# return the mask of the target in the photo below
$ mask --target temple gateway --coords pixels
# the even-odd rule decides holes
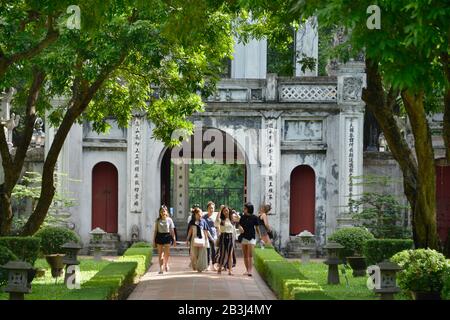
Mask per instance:
[[[197,125],[194,137],[182,145],[183,153],[167,149],[163,143],[152,138],[153,124],[142,114],[135,114],[128,128],[119,128],[113,119],[108,120],[112,127],[108,134],[97,135],[88,123],[73,126],[60,156],[58,171],[68,174],[69,179],[63,181],[61,188],[68,190],[76,199],[77,206],[70,208],[70,226],[79,234],[85,243],[89,242],[91,229],[100,227],[111,235],[111,239],[123,242],[141,240],[150,242],[152,229],[161,204],[170,206],[180,239],[185,231],[190,208],[188,176],[190,163],[202,163],[215,157],[227,163],[239,163],[245,166],[245,185],[242,191],[242,202],[252,202],[256,208],[263,203],[271,203],[272,209],[269,220],[277,235],[275,246],[287,249],[294,236],[306,229],[314,234],[319,249],[336,228],[346,222],[345,215],[350,198],[361,193],[360,186],[352,184],[352,177],[363,175],[363,134],[364,104],[360,98],[365,83],[364,62],[352,61],[345,64],[338,64],[330,76],[318,77],[317,70],[302,72],[300,64],[296,65],[295,77],[281,77],[267,73],[267,42],[254,40],[245,45],[237,43],[228,78],[220,80],[216,94],[207,99],[205,112],[194,115],[191,120]],[[296,49],[310,56],[317,56],[317,30],[309,25],[297,34]],[[191,161],[174,161],[187,155],[186,147],[190,151]],[[53,130],[46,131],[46,146],[50,145]],[[214,152],[211,144],[212,140],[216,143]]]

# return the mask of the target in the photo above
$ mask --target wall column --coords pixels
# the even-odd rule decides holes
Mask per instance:
[[[363,62],[358,62],[353,61],[339,65],[337,74],[338,80],[338,103],[341,109],[340,120],[340,140],[343,145],[340,149],[339,184],[339,212],[337,220],[337,228],[347,226],[352,224],[349,214],[357,210],[349,206],[350,199],[357,199],[362,194],[363,190],[362,185],[356,185],[362,181],[354,178],[363,176],[363,137],[364,103],[361,98],[362,90],[366,85],[366,76]]]

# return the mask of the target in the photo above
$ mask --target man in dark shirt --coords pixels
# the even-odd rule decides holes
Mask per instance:
[[[215,205],[213,201],[209,201],[207,205],[207,214],[204,215],[203,218],[205,220],[208,227],[208,232],[209,248],[207,248],[208,268],[209,271],[214,269],[215,259],[216,253],[215,246],[215,242],[217,239],[217,230],[215,226],[215,222],[212,215],[213,215],[215,209]]]

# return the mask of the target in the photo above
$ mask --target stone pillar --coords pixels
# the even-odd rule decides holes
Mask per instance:
[[[295,75],[296,77],[307,76],[318,76],[318,26],[317,17],[314,16],[309,18],[305,23],[300,25],[298,30],[296,33],[296,52]],[[306,57],[315,59],[315,69],[313,70],[306,69],[304,72],[301,70],[302,66],[298,61]]]
[[[174,179],[173,192],[174,218],[183,222],[187,221],[187,217],[189,214],[189,164],[183,163],[174,163]]]
[[[234,47],[234,57],[231,63],[231,78],[238,79],[265,79],[267,71],[267,40],[265,39],[258,40],[252,39],[246,44],[236,43]]]
[[[354,199],[361,195],[363,190],[361,185],[354,185],[361,180],[355,180],[355,177],[361,177],[363,174],[363,135],[364,103],[361,98],[362,90],[366,85],[366,76],[363,62],[350,62],[348,63],[339,65],[337,73],[338,81],[338,103],[341,109],[340,120],[340,134],[342,146],[340,146],[340,164],[339,175],[340,179],[339,188],[340,201],[339,202],[340,214],[338,220],[338,227],[351,225],[351,220],[346,213],[354,212],[356,208],[350,208],[349,203],[350,199]]]
[[[262,199],[264,203],[270,204],[272,208],[271,214],[275,214],[275,218],[269,218],[269,224],[274,225],[281,223],[280,214],[281,194],[280,190],[281,178],[281,129],[282,125],[281,118],[282,111],[268,110],[270,111],[262,111],[262,122],[260,155],[261,163],[261,170],[263,181],[263,195]],[[254,203],[255,207],[257,211],[260,204]],[[281,237],[277,240],[280,241]]]
[[[144,180],[145,174],[144,170],[145,166],[146,152],[146,142],[149,138],[146,132],[146,122],[145,115],[141,113],[135,113],[132,118],[127,134],[128,147],[127,152],[127,201],[126,217],[124,226],[119,226],[119,232],[123,233],[122,237],[126,236],[126,240],[132,240],[136,233],[142,232],[139,227],[143,226],[145,222],[145,214],[148,214],[148,209],[158,211],[153,208],[145,208],[143,205],[144,192],[152,185],[149,181]],[[119,216],[119,225],[121,220]]]

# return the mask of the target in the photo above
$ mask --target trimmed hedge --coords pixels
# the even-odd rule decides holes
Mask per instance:
[[[261,276],[277,295],[279,299],[285,300],[298,299],[308,299],[308,297],[313,297],[320,296],[322,300],[329,299],[324,293],[321,287],[316,283],[305,278],[304,276],[295,265],[295,264],[288,261],[280,255],[273,249],[267,248],[263,249],[255,248],[255,267]]]
[[[70,300],[118,300],[126,298],[135,282],[135,278],[143,275],[148,269],[151,263],[153,249],[151,247],[145,247],[129,248],[117,262],[113,262],[109,264],[95,275],[89,281],[82,285],[81,290],[73,290],[64,298]]]
[[[0,245],[7,248],[20,260],[25,261],[29,263],[34,266],[35,262],[38,257],[40,249],[40,239],[35,237],[0,237]]]
[[[131,248],[149,248],[153,246],[149,243],[145,242],[137,242],[132,244]]]
[[[119,261],[133,261],[138,263],[136,272],[138,276],[143,275],[149,268],[151,263],[153,250],[151,246],[149,247],[132,247],[126,250],[122,257],[119,258]]]
[[[102,269],[87,282],[83,284],[81,289],[77,290],[71,290],[64,298],[67,300],[117,300],[125,297],[127,288],[132,286],[134,284],[134,280],[138,263],[136,262],[113,262]]]
[[[272,261],[282,261],[285,259],[277,253],[274,249],[255,249],[254,262],[255,267],[262,278],[266,279],[267,277],[267,268],[265,262]]]
[[[407,239],[375,239],[366,241],[363,246],[363,254],[365,257],[368,265],[373,265],[381,262],[386,259],[390,259],[395,254],[404,250],[412,249],[414,244],[413,240]]]
[[[61,227],[46,227],[39,230],[34,236],[41,239],[41,249],[42,253],[46,255],[53,254],[60,254],[66,252],[60,247],[66,243],[72,241],[80,244],[80,239],[78,235],[73,231],[67,228]]]

